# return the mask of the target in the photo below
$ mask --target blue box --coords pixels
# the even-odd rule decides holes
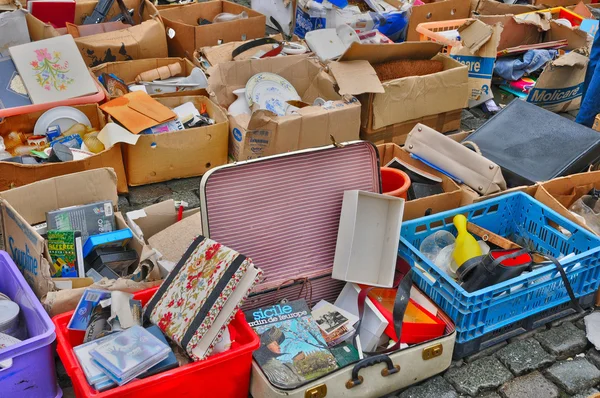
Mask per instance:
[[[83,258],[87,257],[90,252],[96,248],[101,247],[125,247],[130,240],[131,240],[133,236],[131,230],[127,229],[118,230],[90,236],[86,241],[83,248]]]
[[[414,282],[454,320],[457,332],[456,344],[461,344],[567,302],[569,298],[560,274],[553,264],[541,267],[512,279],[471,293],[467,292],[453,279],[438,268],[418,250],[424,238],[440,229],[455,233],[452,218],[458,214],[464,214],[472,223],[515,241],[515,237],[526,239],[529,247],[557,258],[573,253],[574,255],[560,261],[570,282],[576,297],[580,298],[596,292],[600,284],[600,238],[570,221],[526,194],[519,192],[501,196],[486,201],[403,223],[398,254],[410,264],[414,272]],[[557,225],[569,232],[559,232]]]

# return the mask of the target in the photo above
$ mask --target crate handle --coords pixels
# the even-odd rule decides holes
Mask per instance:
[[[386,364],[386,368],[382,369],[381,373],[383,377],[398,373],[400,370],[400,365],[394,365],[392,361],[387,354],[380,354],[379,355],[368,357],[362,360],[355,365],[352,370],[352,378],[346,382],[346,388],[350,389],[363,383],[364,378],[358,374],[360,370],[383,362]]]
[[[6,360],[3,362],[8,362],[10,361],[9,365],[5,367],[0,367],[0,373],[9,369],[13,366],[13,362],[14,362],[11,358],[10,360]]]

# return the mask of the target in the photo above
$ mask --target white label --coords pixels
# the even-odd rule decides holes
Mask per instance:
[[[112,216],[113,214],[113,212],[112,203],[106,203],[105,202],[104,207],[105,216]]]

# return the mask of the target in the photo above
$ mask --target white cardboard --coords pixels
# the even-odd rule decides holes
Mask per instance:
[[[392,287],[393,285],[404,205],[404,200],[396,197],[356,190],[344,191],[344,195],[332,275],[334,279],[380,287]]]
[[[359,333],[361,343],[363,351],[373,351],[377,348],[380,338],[388,325],[388,321],[386,319],[375,306],[368,296],[365,301],[365,309],[361,323]],[[347,283],[336,300],[334,305],[358,317],[358,296],[360,292],[359,286],[353,283]]]

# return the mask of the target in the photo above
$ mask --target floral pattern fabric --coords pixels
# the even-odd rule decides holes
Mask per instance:
[[[192,350],[205,333],[212,325],[216,317],[244,274],[252,264],[251,259],[245,259],[239,267],[208,311],[187,347],[182,347],[182,340],[206,303],[208,298],[224,275],[228,268],[240,254],[210,239],[204,238],[191,253],[181,268],[176,268],[172,271],[177,273],[166,290],[158,300],[149,318],[155,324],[168,336],[191,355]],[[196,360],[202,359],[191,356]],[[151,301],[155,300],[154,296]]]
[[[34,50],[37,58],[30,62],[34,72],[36,82],[47,91],[51,91],[53,89],[57,91],[63,91],[67,89],[67,86],[73,83],[74,79],[69,76],[69,65],[68,61],[61,62],[61,53],[55,50],[52,55],[51,55],[46,48]]]

